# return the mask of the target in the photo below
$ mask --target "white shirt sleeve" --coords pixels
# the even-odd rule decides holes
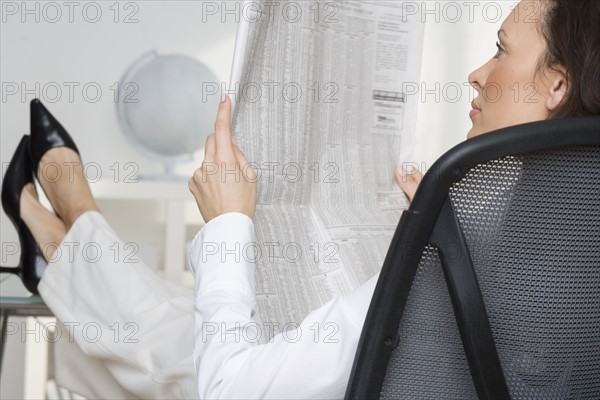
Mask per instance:
[[[226,398],[328,399],[343,398],[349,377],[362,327],[378,276],[376,275],[348,296],[336,298],[311,313],[293,330],[278,334],[266,344],[257,344],[261,336],[268,333],[264,326],[260,326],[252,317],[255,311],[255,266],[253,252],[256,244],[253,221],[242,213],[226,213],[210,221],[195,237],[189,251],[190,266],[195,275],[194,340],[194,358],[200,397],[209,399]]]

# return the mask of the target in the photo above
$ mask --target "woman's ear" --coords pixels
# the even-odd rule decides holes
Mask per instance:
[[[561,68],[560,70],[551,72],[548,77],[550,82],[546,104],[547,109],[551,112],[555,111],[558,106],[562,103],[566,96],[568,89],[568,80],[565,72]]]

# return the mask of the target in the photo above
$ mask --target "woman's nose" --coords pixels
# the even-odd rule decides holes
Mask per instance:
[[[469,74],[468,79],[469,82],[480,94],[486,83],[487,72],[486,74],[486,68],[489,62],[480,67]]]

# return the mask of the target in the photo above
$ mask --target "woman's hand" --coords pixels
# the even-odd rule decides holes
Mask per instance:
[[[397,167],[395,171],[395,177],[396,181],[399,186],[404,192],[408,198],[411,203],[413,198],[420,183],[422,179],[422,175],[419,170],[415,168],[409,173],[403,174],[401,167]]]
[[[195,171],[189,182],[189,188],[195,198],[203,218],[207,222],[220,215],[230,212],[239,212],[253,218],[256,207],[256,187],[257,175],[240,150],[232,141],[230,126],[231,114],[231,101],[227,95],[220,104],[215,124],[215,132],[208,136],[205,147],[205,157],[201,167]]]

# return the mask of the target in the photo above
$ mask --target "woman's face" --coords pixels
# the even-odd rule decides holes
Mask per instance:
[[[493,58],[469,75],[469,81],[479,94],[473,101],[473,109],[470,114],[473,126],[468,133],[467,139],[483,133],[513,125],[541,120],[548,118],[553,108],[549,98],[552,81],[542,73],[535,75],[537,63],[545,52],[546,46],[539,29],[539,22],[543,14],[542,7],[542,0],[522,0],[503,23],[498,33],[498,52]]]

